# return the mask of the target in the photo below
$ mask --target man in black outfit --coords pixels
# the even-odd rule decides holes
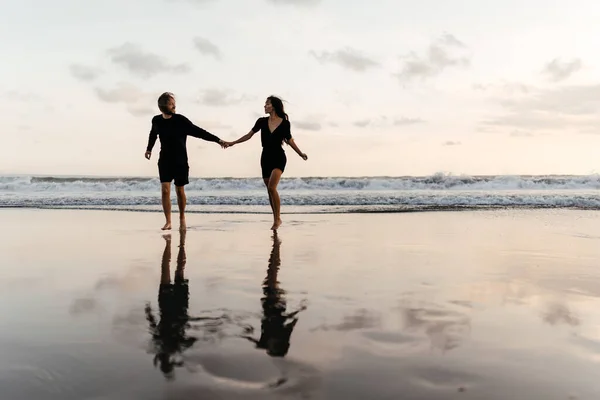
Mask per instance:
[[[159,175],[161,184],[162,204],[166,222],[162,230],[171,230],[171,209],[170,190],[171,180],[175,184],[180,217],[180,227],[185,229],[185,214],[186,198],[184,188],[189,182],[189,169],[186,142],[188,135],[208,141],[217,143],[226,148],[225,142],[216,136],[195,125],[183,115],[175,113],[176,105],[174,95],[169,92],[165,92],[158,99],[158,107],[162,114],[152,117],[152,125],[145,154],[146,159],[150,159],[152,150],[157,138],[160,138],[161,148],[158,163]]]

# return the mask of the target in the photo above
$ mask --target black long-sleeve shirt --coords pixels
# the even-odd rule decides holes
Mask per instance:
[[[161,148],[159,158],[159,162],[164,162],[183,165],[188,164],[187,148],[186,144],[188,135],[208,141],[219,143],[220,138],[195,125],[187,118],[180,114],[175,114],[166,120],[162,115],[157,115],[152,118],[152,127],[150,131],[146,151],[152,151],[158,136],[160,138]]]

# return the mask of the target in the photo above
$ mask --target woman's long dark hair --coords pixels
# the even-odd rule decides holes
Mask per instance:
[[[284,109],[283,101],[279,98],[275,96],[270,96],[266,99],[270,101],[274,109],[277,116],[284,119],[289,120],[289,118]]]

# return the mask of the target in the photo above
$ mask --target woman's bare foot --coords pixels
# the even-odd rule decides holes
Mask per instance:
[[[281,226],[282,222],[282,221],[280,218],[272,225],[271,230],[276,230]]]
[[[180,218],[180,229],[186,229],[186,221],[185,216],[181,217]]]
[[[171,222],[167,222],[161,229],[162,230],[171,230]]]

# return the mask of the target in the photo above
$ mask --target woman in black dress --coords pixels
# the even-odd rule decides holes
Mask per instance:
[[[277,190],[277,186],[284,171],[287,161],[286,155],[282,145],[284,141],[291,146],[300,157],[307,161],[307,155],[301,152],[291,135],[291,126],[288,116],[285,112],[282,100],[274,96],[269,96],[266,101],[264,106],[264,110],[268,117],[262,117],[257,120],[253,128],[246,134],[237,140],[230,142],[226,142],[224,146],[229,147],[246,141],[253,137],[256,132],[261,131],[262,152],[260,161],[262,173],[262,177],[267,188],[274,219],[272,230],[276,230],[282,223],[280,216],[280,198]]]

